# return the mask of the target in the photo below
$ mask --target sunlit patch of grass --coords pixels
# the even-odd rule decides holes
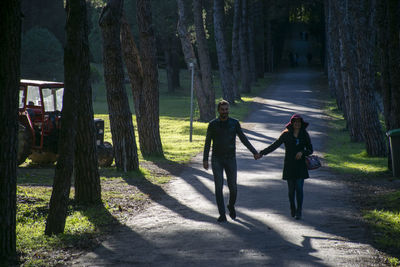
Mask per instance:
[[[59,262],[63,260],[62,256],[52,255],[52,251],[64,247],[75,246],[79,240],[95,233],[100,223],[105,223],[100,209],[88,208],[86,212],[92,212],[97,221],[97,225],[91,221],[88,216],[83,215],[82,211],[76,210],[69,206],[68,216],[66,221],[65,232],[59,235],[49,236],[44,235],[46,219],[48,212],[48,205],[51,195],[51,188],[39,186],[34,187],[18,186],[17,191],[18,198],[17,213],[17,225],[16,229],[17,237],[17,249],[21,254],[20,260],[27,266],[39,266],[54,265],[47,259],[51,254],[54,261]],[[73,195],[73,189],[70,194]]]
[[[367,175],[372,176],[387,171],[387,158],[383,157],[371,157],[367,155],[364,143],[351,142],[349,134],[347,130],[345,130],[345,121],[339,110],[337,110],[336,105],[332,99],[326,109],[327,114],[330,116],[329,126],[330,130],[329,132],[328,149],[324,156],[327,162],[327,165],[337,172],[345,173]]]
[[[397,258],[393,257],[389,257],[387,260],[390,266],[395,267],[396,267],[400,266],[400,260]]]
[[[400,211],[392,211],[378,210],[374,210],[370,210],[365,212],[364,217],[369,223],[376,231],[375,237],[375,241],[379,244],[379,246],[385,249],[389,249],[391,251],[395,251],[400,252]]]

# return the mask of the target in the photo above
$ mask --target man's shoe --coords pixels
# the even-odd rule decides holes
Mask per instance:
[[[226,222],[227,220],[226,216],[225,215],[221,215],[217,220],[219,222]]]
[[[229,209],[229,214],[232,219],[235,219],[236,217],[236,212],[234,206],[228,205],[227,204],[228,211]]]

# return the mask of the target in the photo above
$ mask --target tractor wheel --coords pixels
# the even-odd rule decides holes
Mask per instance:
[[[17,164],[20,165],[25,162],[25,161],[31,152],[32,138],[32,136],[29,128],[19,123],[18,142],[17,160]]]
[[[111,166],[114,157],[113,148],[111,144],[112,143],[106,142],[103,143],[105,144],[97,146],[98,159],[98,163],[100,167],[107,167]]]
[[[30,156],[29,154],[29,159],[31,159],[34,164],[43,165],[50,165],[57,161],[57,154],[56,154],[52,152],[42,152],[34,151]]]

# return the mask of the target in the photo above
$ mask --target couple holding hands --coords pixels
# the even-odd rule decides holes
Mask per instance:
[[[229,192],[229,201],[227,207],[231,218],[235,220],[236,216],[235,205],[237,193],[236,138],[237,135],[243,144],[252,152],[256,160],[274,151],[283,143],[285,146],[285,154],[283,172],[283,179],[287,181],[291,216],[301,220],[302,212],[304,178],[305,179],[309,177],[308,170],[305,161],[305,157],[314,153],[309,135],[306,130],[307,124],[300,115],[294,114],[286,125],[286,129],[281,134],[279,138],[269,146],[260,152],[256,151],[242,131],[239,121],[229,117],[229,102],[223,100],[218,103],[217,109],[220,116],[211,121],[208,126],[204,149],[203,160],[203,167],[208,170],[209,166],[208,159],[212,140],[212,152],[211,163],[214,179],[216,200],[220,217],[216,220],[219,222],[226,222],[225,208],[223,194],[223,171],[225,170]]]

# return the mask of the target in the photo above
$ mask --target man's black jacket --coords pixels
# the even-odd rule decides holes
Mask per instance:
[[[209,123],[206,137],[203,157],[203,161],[208,161],[211,139],[213,142],[212,156],[217,157],[230,158],[235,157],[236,149],[236,135],[238,135],[241,141],[254,155],[258,153],[248,140],[244,134],[241,128],[240,124],[238,120],[229,117],[226,121],[221,121],[218,117]]]

